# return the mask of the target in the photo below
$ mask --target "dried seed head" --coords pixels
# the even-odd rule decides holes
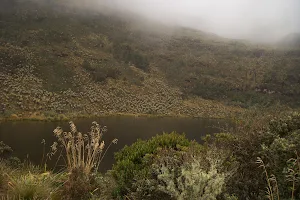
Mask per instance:
[[[74,121],[70,121],[69,123],[71,132],[74,133],[78,132],[77,131],[77,129],[74,123],[72,122]]]
[[[101,130],[102,133],[107,132],[108,128],[107,130],[107,126],[103,126]]]
[[[97,141],[94,146],[94,150],[95,150],[99,147],[99,143]]]
[[[87,134],[84,134],[83,137],[83,138],[86,142],[89,138]]]
[[[68,139],[72,139],[73,136],[71,132],[68,132],[68,137],[67,135]]]
[[[67,145],[67,151],[69,151],[71,147],[71,141],[69,141]]]
[[[99,150],[103,150],[105,146],[105,145],[104,141],[102,141],[99,148],[101,149]]]
[[[57,149],[57,146],[58,144],[59,143],[55,142],[51,145],[51,149],[54,153]]]
[[[56,137],[62,136],[60,135],[64,132],[63,131],[61,127],[57,127],[56,130],[55,128],[53,132]]]
[[[62,133],[64,134],[64,138],[67,139],[68,139],[68,133],[66,132]]]
[[[95,121],[93,121],[92,124],[94,126],[98,125],[99,124]]]
[[[118,140],[118,139],[115,138],[112,142],[113,144],[117,144]]]

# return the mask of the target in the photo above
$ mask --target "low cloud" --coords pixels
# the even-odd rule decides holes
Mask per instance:
[[[273,42],[290,33],[300,32],[300,0],[212,0],[208,1],[204,0],[94,0],[99,7],[106,6],[114,9],[118,12],[129,12],[137,14],[149,19],[172,25],[186,26],[204,31],[211,32],[227,38],[244,39],[249,39],[262,42]]]

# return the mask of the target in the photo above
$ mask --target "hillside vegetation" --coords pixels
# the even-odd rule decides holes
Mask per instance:
[[[138,17],[128,15],[119,17],[110,15],[108,10],[106,13],[69,7],[56,4],[55,1],[36,2],[27,0],[8,0],[0,2],[0,73],[0,103],[0,112],[3,117],[13,117],[17,118],[32,117],[63,118],[67,116],[118,114],[141,114],[224,117],[235,115],[252,106],[268,107],[279,103],[292,107],[299,107],[300,83],[300,49],[283,50],[267,47],[262,47],[241,41],[230,40],[191,29],[170,27],[159,24],[144,25],[142,20],[132,19]]]

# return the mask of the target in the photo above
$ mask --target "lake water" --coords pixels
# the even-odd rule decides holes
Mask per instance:
[[[114,161],[114,152],[122,149],[125,145],[129,145],[133,143],[138,139],[148,139],[158,134],[175,131],[179,133],[185,133],[186,137],[192,140],[200,141],[202,136],[218,132],[219,128],[226,124],[225,120],[190,118],[158,118],[136,117],[106,117],[102,118],[82,119],[73,120],[77,127],[78,131],[85,133],[89,130],[92,122],[96,121],[101,125],[107,126],[108,130],[104,135],[103,139],[107,145],[112,139],[117,138],[118,140],[118,144],[112,145],[103,160],[100,166],[100,171],[103,172],[111,168]],[[19,121],[15,122],[0,122],[0,140],[12,147],[14,151],[14,155],[22,159],[22,160],[28,157],[31,162],[35,164],[40,164],[43,154],[43,144],[40,142],[45,138],[46,144],[46,153],[49,152],[50,146],[56,139],[53,134],[53,130],[58,126],[62,127],[64,131],[69,131],[68,122],[49,122],[27,121]],[[49,166],[53,165],[54,161],[50,161]]]

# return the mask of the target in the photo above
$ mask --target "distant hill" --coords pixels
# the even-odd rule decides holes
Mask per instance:
[[[94,115],[119,113],[224,117],[238,113],[244,108],[255,106],[269,106],[279,102],[294,107],[299,107],[300,83],[300,49],[283,50],[249,44],[240,41],[226,39],[200,31],[179,27],[171,27],[147,21],[138,16],[126,13],[111,15],[109,10],[100,12],[59,5],[52,1],[16,0],[6,4],[8,12],[0,12],[0,90],[0,114],[5,117],[16,113],[22,116],[33,115],[54,116],[58,114],[73,115]]]
[[[300,48],[300,33],[291,33],[293,34],[289,34],[280,40],[278,44],[281,46],[285,47]]]

